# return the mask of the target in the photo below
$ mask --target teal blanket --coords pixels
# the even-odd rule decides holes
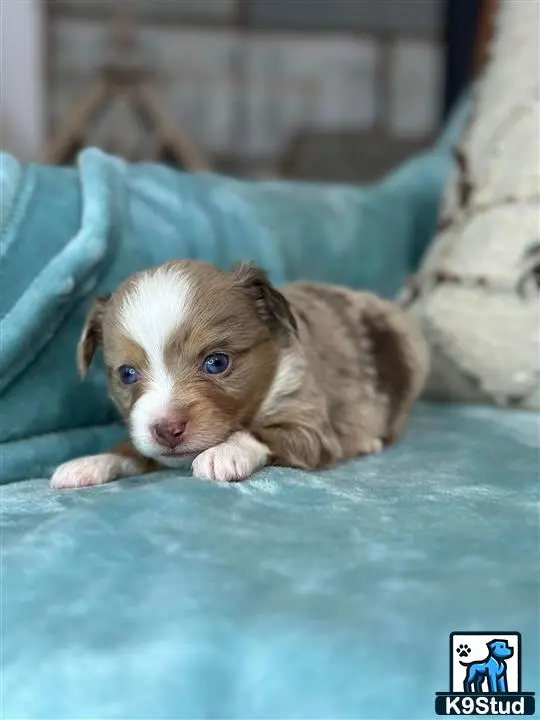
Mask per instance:
[[[169,472],[76,492],[52,492],[45,477],[2,488],[2,716],[8,720],[211,720],[373,720],[434,718],[434,692],[448,690],[448,634],[453,631],[521,631],[523,638],[523,690],[539,690],[538,453],[539,415],[483,408],[418,405],[405,440],[377,457],[356,461],[317,475],[269,468],[248,483],[224,486]]]
[[[83,152],[75,169],[22,165],[9,155],[0,155],[2,293],[0,297],[1,328],[0,385],[0,435],[3,481],[49,472],[52,466],[74,455],[98,450],[117,438],[116,417],[104,389],[103,368],[98,367],[82,385],[75,374],[74,351],[91,295],[110,290],[133,271],[174,258],[201,258],[225,267],[240,259],[251,260],[265,268],[274,282],[280,283],[300,278],[342,283],[392,296],[418,263],[435,230],[439,197],[451,167],[452,146],[461,133],[469,108],[465,101],[434,148],[404,165],[377,185],[365,188],[279,182],[245,182],[213,175],[191,175],[150,164],[130,165],[92,149]]]

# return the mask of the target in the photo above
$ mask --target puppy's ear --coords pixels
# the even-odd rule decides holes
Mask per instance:
[[[273,333],[283,336],[297,333],[297,323],[290,306],[285,297],[270,284],[264,271],[249,264],[242,263],[234,267],[231,272],[236,283],[252,298],[261,321],[267,325]]]
[[[104,312],[110,295],[99,297],[95,299],[86,318],[82,333],[77,348],[77,366],[80,377],[84,379],[97,347],[102,345],[102,325]]]

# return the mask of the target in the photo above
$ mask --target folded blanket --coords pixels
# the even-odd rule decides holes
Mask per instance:
[[[151,164],[130,165],[92,148],[82,152],[75,169],[20,164],[9,155],[0,155],[1,234],[0,257],[2,263],[0,389],[0,436],[3,480],[14,479],[43,469],[42,464],[29,468],[29,457],[41,455],[19,441],[36,435],[51,465],[70,457],[69,444],[53,433],[89,427],[86,444],[78,433],[77,452],[97,450],[95,428],[117,420],[104,390],[103,368],[98,366],[84,385],[78,380],[74,362],[75,348],[90,296],[109,291],[132,272],[175,258],[205,259],[225,268],[238,260],[251,260],[265,268],[276,284],[301,278],[341,283],[391,296],[396,293],[406,276],[415,269],[435,230],[439,199],[451,164],[451,152],[469,113],[467,100],[459,108],[435,148],[407,163],[377,185],[366,188],[286,182],[244,182],[211,174],[194,175]]]

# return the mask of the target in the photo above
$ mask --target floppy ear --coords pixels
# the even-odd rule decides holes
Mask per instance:
[[[260,319],[275,333],[279,335],[297,334],[297,324],[289,304],[285,297],[270,284],[264,271],[249,264],[242,263],[234,267],[231,272],[236,282],[253,300]]]
[[[82,333],[77,348],[77,367],[81,378],[84,378],[94,355],[96,348],[102,346],[102,325],[105,308],[110,297],[110,295],[99,297],[95,299],[86,318]]]

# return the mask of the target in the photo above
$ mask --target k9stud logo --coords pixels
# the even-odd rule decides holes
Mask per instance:
[[[535,700],[533,692],[522,692],[521,687],[521,635],[517,632],[488,633],[482,632],[455,632],[450,635],[449,643],[450,659],[450,691],[436,693],[435,710],[438,715],[531,716],[535,711]]]

